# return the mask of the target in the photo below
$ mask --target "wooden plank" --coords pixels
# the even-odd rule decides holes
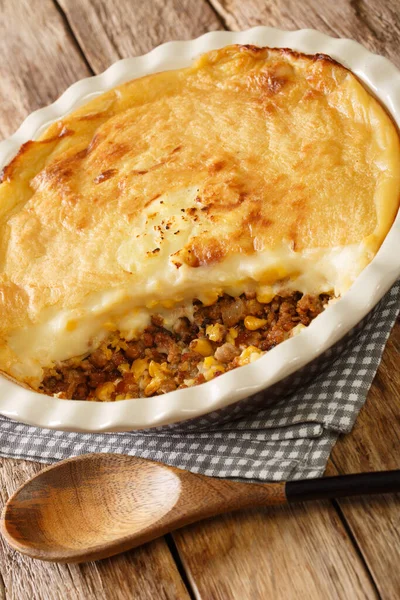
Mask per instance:
[[[365,405],[350,436],[345,436],[338,441],[332,454],[332,460],[337,472],[342,473],[400,468],[399,446],[400,400],[400,322],[398,322],[387,345],[382,362]],[[400,598],[400,573],[397,567],[400,561],[400,494],[374,498],[340,500],[339,505],[366,562],[382,598],[395,599]]]
[[[317,29],[335,37],[349,37],[361,43],[373,51],[388,57],[399,67],[400,57],[398,51],[398,42],[400,37],[399,0],[336,0],[332,2],[322,2],[318,0],[248,0],[244,2],[240,0],[210,0],[211,4],[221,17],[228,29],[240,30],[259,25],[273,26],[283,29],[293,30],[305,28],[312,28]]]
[[[161,43],[174,40],[189,39],[196,37],[207,31],[221,29],[221,22],[205,0],[155,0],[148,2],[121,0],[117,2],[109,2],[105,0],[92,0],[84,2],[77,0],[58,0],[93,70],[97,73],[102,71],[118,59],[145,53]]]
[[[307,506],[298,505],[288,509],[279,508],[247,511],[200,523],[175,533],[174,538],[197,598],[220,600],[233,600],[273,598],[277,600],[304,598],[319,600],[323,598],[376,598],[376,592],[360,560],[355,554],[354,549],[335,510],[330,503],[314,503]]]
[[[385,349],[379,369],[370,390],[367,401],[360,414],[351,435],[342,437],[336,445],[332,454],[332,458],[337,468],[342,472],[360,472],[372,470],[395,469],[400,467],[399,445],[400,439],[399,425],[400,421],[400,321],[397,321]]]
[[[33,110],[52,101],[74,81],[91,73],[61,14],[50,0],[42,0],[33,3],[28,0],[16,0],[9,2],[0,0],[0,49],[2,56],[0,67],[0,136],[6,136],[18,127],[22,119]],[[43,563],[24,558],[7,547],[2,539],[0,550],[0,573],[4,583],[0,579],[0,599],[5,597],[17,600],[90,599],[105,600],[133,598],[142,599],[167,598],[186,599],[188,595],[166,542],[162,539],[130,553],[98,563],[79,566],[61,566]],[[0,485],[2,504],[15,488],[42,467],[37,464],[3,458],[0,462]]]
[[[80,565],[60,565],[33,560],[14,551],[0,538],[0,571],[4,582],[5,594],[4,598],[18,600],[107,600],[125,600],[129,598],[144,600],[165,599],[185,600],[189,597],[164,539],[160,539],[137,549],[112,558],[97,562]],[[17,487],[44,467],[36,463],[6,459],[0,459],[0,496],[2,506]]]
[[[0,52],[2,59],[0,63],[0,138],[10,135],[20,124],[23,119],[34,110],[53,101],[70,85],[75,81],[91,74],[75,42],[70,38],[60,15],[50,0],[45,0],[33,3],[28,0],[19,0],[11,2],[0,0]]]

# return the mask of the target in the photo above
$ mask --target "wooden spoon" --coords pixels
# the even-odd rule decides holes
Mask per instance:
[[[33,558],[57,562],[80,562],[104,558],[127,550],[154,539],[180,527],[214,515],[242,508],[284,504],[290,502],[355,495],[400,491],[400,471],[379,472],[291,482],[262,484],[240,483],[196,474],[137,457],[109,454],[87,454],[60,462],[45,469],[20,487],[8,501],[3,511],[1,525],[2,534],[13,548]]]

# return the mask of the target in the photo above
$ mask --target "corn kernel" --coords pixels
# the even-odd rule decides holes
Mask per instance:
[[[288,273],[286,269],[282,267],[273,267],[271,268],[270,268],[264,272],[261,278],[261,282],[265,284],[272,284],[281,279],[282,279],[288,275]]]
[[[145,371],[138,382],[139,386],[140,389],[143,390],[151,383],[152,379],[149,375],[147,371]]]
[[[115,385],[111,382],[107,382],[100,385],[96,388],[95,394],[97,399],[102,401],[106,401],[110,399],[111,394],[115,391]]]
[[[210,342],[205,338],[194,339],[190,344],[190,349],[200,354],[205,357],[212,355],[214,351],[212,346]]]
[[[209,356],[208,358],[207,356],[203,362],[204,367],[207,369],[208,369],[211,367],[219,364],[217,360],[212,356]]]
[[[129,349],[128,348],[128,345],[125,340],[121,339],[120,339],[118,344],[120,349],[125,350]]]
[[[137,382],[147,368],[148,370],[148,359],[136,359],[132,364],[131,368],[131,372],[133,373],[136,380]]]
[[[217,302],[219,295],[217,292],[209,292],[211,293],[204,294],[201,298],[201,299],[203,306],[210,306]]]
[[[162,382],[162,380],[156,377],[154,377],[146,387],[145,386],[144,392],[146,396],[149,396],[156,392],[159,388]]]
[[[260,358],[260,357],[263,353],[259,351],[260,352],[254,352],[250,355],[250,359],[249,361],[250,363],[254,362]]]
[[[251,362],[252,362],[262,354],[262,351],[258,348],[254,346],[249,346],[244,350],[243,350],[238,360],[240,366],[242,366]]]
[[[118,394],[115,399],[116,401],[120,400],[124,400],[125,398],[125,394]]]
[[[103,348],[103,352],[105,355],[108,361],[111,360],[111,359],[113,355],[113,351],[109,348]]]
[[[264,319],[261,319],[251,315],[249,315],[245,317],[244,322],[246,329],[253,331],[257,330],[266,325],[268,321]]]
[[[148,368],[149,374],[152,377],[156,377],[159,370],[160,365],[154,361],[152,360],[150,363]]]
[[[125,373],[129,371],[130,370],[130,366],[129,363],[123,363],[118,366],[118,370],[122,373]]]
[[[214,356],[210,356],[205,358],[203,362],[203,366],[205,369],[204,376],[207,381],[211,380],[217,372],[225,372],[225,366],[217,361]]]
[[[216,373],[220,373],[225,371],[225,367],[221,364],[216,364],[218,365],[214,365],[204,373],[204,378],[205,376],[206,381],[208,381],[215,377]]]
[[[261,353],[262,351],[258,348],[254,346],[251,345],[249,346],[243,350],[240,356],[242,358],[248,358],[253,353]]]
[[[161,379],[159,380],[165,379],[166,375],[166,371],[167,371],[167,375],[169,373],[168,369],[166,369],[167,363],[162,363],[162,365],[152,360],[149,365],[148,369],[150,377]]]
[[[228,333],[226,337],[226,342],[230,343],[234,345],[235,345],[235,340],[238,336],[238,331],[234,328],[233,327],[228,330]]]
[[[75,320],[69,320],[66,324],[66,330],[68,331],[72,331],[76,329],[77,325],[77,321]]]
[[[206,334],[209,339],[215,342],[219,342],[223,340],[225,332],[225,327],[221,324],[218,323],[213,325],[208,325],[206,328]]]
[[[215,370],[211,369],[204,373],[204,377],[206,381],[209,381],[214,378],[215,374]]]
[[[259,303],[269,303],[272,301],[275,296],[276,295],[272,292],[259,292],[256,297]]]

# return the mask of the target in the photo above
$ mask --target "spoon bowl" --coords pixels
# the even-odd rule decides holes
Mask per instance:
[[[2,514],[1,531],[8,543],[15,549],[34,558],[57,562],[80,562],[104,558],[135,547],[183,526],[211,516],[241,508],[281,504],[293,501],[395,491],[400,491],[400,471],[352,475],[284,483],[252,484],[213,478],[189,472],[138,457],[110,454],[89,454],[69,459],[48,467],[20,487],[7,502]]]
[[[180,479],[173,471],[158,464],[137,459],[132,460],[122,455],[94,455],[89,462],[84,460],[73,460],[65,462],[57,468],[50,467],[35,477],[30,486],[20,488],[13,497],[15,501],[7,508],[7,534],[25,546],[28,544],[37,554],[37,558],[47,557],[49,546],[53,548],[54,557],[72,555],[82,552],[96,552],[99,547],[110,547],[123,538],[139,533],[158,521],[172,509],[180,495]]]

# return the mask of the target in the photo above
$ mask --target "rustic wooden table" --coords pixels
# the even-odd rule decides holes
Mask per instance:
[[[42,563],[22,557],[0,541],[0,598],[53,600],[176,599],[198,598],[204,600],[310,599],[400,598],[400,501],[394,495],[381,498],[345,500],[281,509],[254,510],[217,518],[184,529],[129,553],[96,563],[68,566]],[[207,31],[219,29],[238,30],[261,24],[290,29],[312,27],[334,36],[352,37],[400,66],[400,0],[146,0],[0,0],[0,137],[8,136],[31,111],[54,100],[75,80],[100,72],[119,58],[140,54],[165,41],[195,37]],[[328,474],[399,468],[400,382],[399,366],[400,328],[398,323],[392,334],[366,404],[352,433],[337,442],[328,466]],[[36,463],[4,459],[0,463],[0,495],[3,504],[16,487],[42,467]]]

